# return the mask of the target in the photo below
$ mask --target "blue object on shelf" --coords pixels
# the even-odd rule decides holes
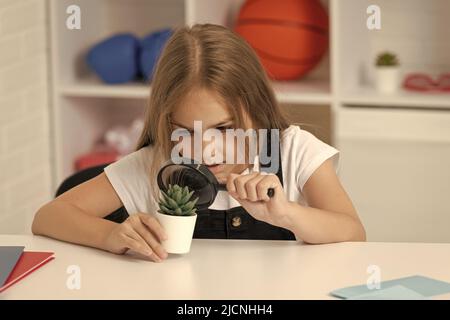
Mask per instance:
[[[165,29],[159,30],[151,33],[145,37],[141,41],[141,51],[139,59],[139,65],[140,71],[145,80],[151,81],[153,77],[154,70],[160,55],[167,41],[173,33],[172,29],[167,28]]]
[[[109,84],[116,84],[125,83],[134,80],[138,74],[139,71],[138,66],[139,40],[133,35],[128,33],[114,35],[97,44],[89,50],[87,57],[87,62],[91,69],[105,82]]]

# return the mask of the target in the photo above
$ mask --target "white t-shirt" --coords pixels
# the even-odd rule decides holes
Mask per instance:
[[[331,146],[323,142],[310,133],[297,126],[291,125],[281,134],[281,157],[283,176],[283,189],[289,201],[294,201],[303,205],[307,205],[302,193],[303,187],[312,174],[325,160],[332,158],[337,173],[339,169],[339,151]],[[133,214],[139,212],[154,214],[158,209],[157,203],[152,195],[148,172],[152,158],[152,146],[147,146],[130,154],[107,166],[104,171],[128,213]],[[210,209],[228,209],[240,205],[225,191],[220,191]]]

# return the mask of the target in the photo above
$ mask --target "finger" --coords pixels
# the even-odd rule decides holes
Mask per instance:
[[[154,233],[155,233],[159,240],[160,241],[167,240],[168,236],[166,232],[159,222],[156,218],[147,214],[140,215],[141,222],[143,223]]]
[[[138,220],[140,221],[134,224],[136,225],[133,225],[134,229],[145,241],[148,245],[159,257],[159,258],[163,259],[167,258],[167,253],[163,247],[160,243],[155,237],[146,225],[141,222],[141,220]]]
[[[259,181],[256,187],[258,198],[266,202],[270,200],[270,198],[267,193],[269,188],[273,188],[275,189],[279,186],[279,182],[278,177],[271,175],[265,175],[263,179]]]
[[[247,182],[245,185],[245,187],[247,195],[247,199],[254,202],[262,199],[259,198],[256,187],[259,182],[263,179],[264,179],[264,176],[259,174],[247,181]]]
[[[158,255],[156,255],[149,245],[146,242],[133,228],[127,230],[126,235],[130,238],[134,240],[136,242],[132,242],[130,243],[134,244],[134,248],[129,248],[139,253],[149,257],[154,261],[156,262],[160,262],[161,260]]]
[[[235,184],[236,191],[238,198],[243,200],[247,199],[247,194],[246,190],[245,185],[247,182],[248,181],[257,175],[259,173],[253,173],[251,174],[245,175],[237,177],[234,181],[234,186]]]
[[[240,175],[232,173],[228,176],[226,187],[229,193],[232,195],[236,194],[236,188],[234,184],[234,180]]]
[[[131,250],[147,257],[152,257],[150,256],[154,253],[147,250],[140,242],[127,234],[126,235],[125,233],[121,235],[126,250]]]

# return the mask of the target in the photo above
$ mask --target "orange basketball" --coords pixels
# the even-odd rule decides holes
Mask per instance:
[[[320,61],[328,48],[328,16],[326,10],[318,0],[247,0],[241,8],[236,22],[235,31],[243,37],[257,53],[266,71],[271,78],[279,80],[292,80],[303,76],[315,67]]]

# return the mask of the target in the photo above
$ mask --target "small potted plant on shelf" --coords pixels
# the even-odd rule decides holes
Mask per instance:
[[[162,241],[162,245],[168,253],[175,253],[180,254],[189,252],[195,227],[196,219],[197,217],[195,205],[198,199],[198,198],[193,199],[193,192],[186,186],[183,188],[176,184],[174,185],[170,185],[166,191],[161,190],[162,195],[159,201],[159,209],[156,215],[157,219],[165,230],[169,239]]]
[[[376,61],[376,86],[378,91],[382,93],[393,93],[397,91],[399,87],[399,81],[400,73],[399,62],[397,57],[394,53],[388,52],[382,52],[377,56]]]

